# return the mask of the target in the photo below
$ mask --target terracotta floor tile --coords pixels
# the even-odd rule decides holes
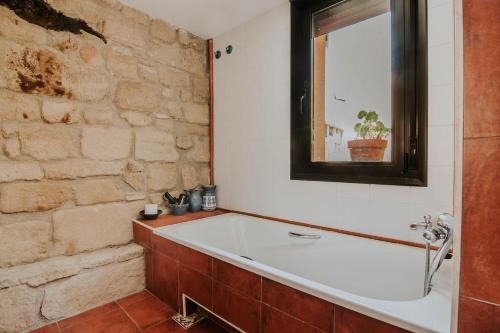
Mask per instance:
[[[116,301],[120,306],[124,307],[145,299],[152,296],[151,293],[146,290],[144,290],[139,292],[125,297],[117,301]]]
[[[154,296],[150,296],[139,301],[122,307],[125,312],[134,320],[141,329],[144,329],[148,327],[159,323],[168,319],[176,313],[176,312]]]
[[[144,331],[144,333],[187,333],[185,332],[192,333],[226,333],[228,332],[210,320],[205,319],[200,323],[190,329],[186,331],[182,327],[172,320],[167,321],[155,326],[149,328]]]
[[[30,331],[30,333],[58,333],[60,332],[58,327],[56,323],[52,323],[54,324],[47,325],[37,329]]]
[[[88,332],[97,333],[135,333],[140,331],[132,320],[120,309],[104,314],[102,313],[94,316],[88,320],[80,322],[62,330],[63,333],[90,333]]]
[[[84,312],[78,315],[59,321],[58,324],[61,330],[68,328],[72,326],[86,321],[93,320],[97,317],[98,319],[103,315],[120,309],[118,305],[114,302],[109,303],[90,310]]]
[[[155,325],[150,327],[143,331],[145,333],[183,333],[187,331],[182,328],[182,327],[172,320],[168,320],[160,324]]]

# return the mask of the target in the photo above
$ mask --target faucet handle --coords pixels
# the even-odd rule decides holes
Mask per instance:
[[[411,226],[409,226],[411,230],[417,230],[421,228],[427,228],[427,224],[425,222],[421,222],[419,223],[413,223],[409,225]]]
[[[417,230],[420,228],[429,229],[432,225],[432,218],[430,214],[427,214],[423,216],[424,221],[419,223],[414,223],[410,224],[410,229],[413,230]]]

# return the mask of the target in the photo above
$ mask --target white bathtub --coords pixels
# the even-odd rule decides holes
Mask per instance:
[[[154,233],[219,259],[328,301],[414,332],[449,332],[451,319],[451,261],[446,259],[434,279],[434,288],[428,296],[422,298],[424,259],[424,250],[419,248],[373,240],[267,220],[238,214],[232,213],[155,229]],[[301,239],[288,236],[289,231],[307,234],[321,235],[321,239]]]

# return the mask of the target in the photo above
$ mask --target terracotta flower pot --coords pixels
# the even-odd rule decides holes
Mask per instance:
[[[357,139],[355,140],[351,140],[347,142],[350,153],[351,159],[353,161],[382,161],[384,156],[385,150],[387,146],[387,139]]]

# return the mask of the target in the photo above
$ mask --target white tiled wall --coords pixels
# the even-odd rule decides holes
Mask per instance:
[[[289,177],[290,143],[290,30],[289,4],[285,4],[215,39],[214,47],[223,51],[228,44],[234,45],[234,53],[215,61],[215,179],[218,186],[219,203],[221,207],[366,233],[412,241],[420,241],[420,234],[409,230],[408,224],[420,220],[425,213],[437,214],[452,211],[454,146],[453,67],[453,12],[451,0],[429,0],[429,184],[428,188],[323,182],[291,181]]]

